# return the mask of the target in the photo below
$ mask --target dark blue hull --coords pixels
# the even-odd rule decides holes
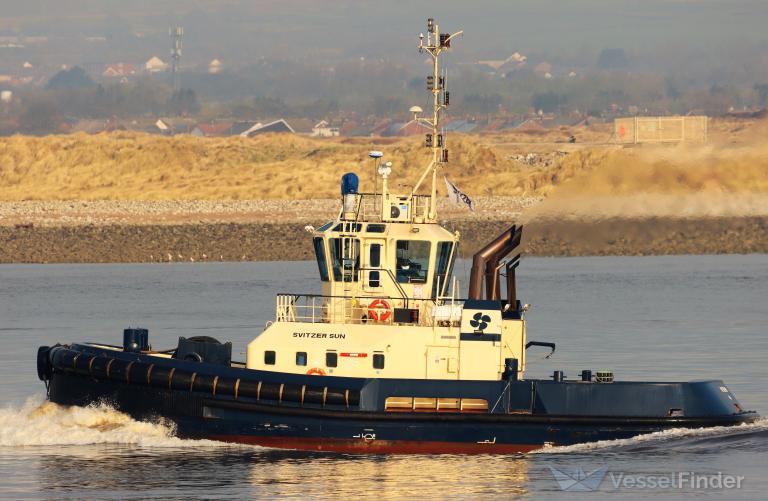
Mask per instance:
[[[525,452],[551,445],[557,446],[629,437],[670,428],[733,425],[757,419],[757,414],[743,411],[720,382],[676,383],[623,383],[601,384],[544,381],[484,382],[375,380],[278,374],[100,350],[76,345],[52,350],[48,382],[50,401],[65,405],[88,405],[95,402],[106,402],[136,418],[142,420],[164,418],[174,422],[179,436],[255,444],[276,447],[344,452],[393,453],[502,453]],[[391,412],[382,407],[387,395],[456,395],[486,398],[495,405],[483,412]],[[235,384],[228,386],[227,379],[234,378]]]

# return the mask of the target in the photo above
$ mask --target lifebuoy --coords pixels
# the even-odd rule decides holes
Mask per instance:
[[[323,369],[319,368],[312,368],[308,370],[306,374],[309,375],[319,375],[324,376],[327,374],[326,373]]]
[[[384,322],[390,317],[391,313],[391,306],[386,300],[382,299],[376,299],[368,305],[368,311],[371,318],[376,321],[380,322]]]

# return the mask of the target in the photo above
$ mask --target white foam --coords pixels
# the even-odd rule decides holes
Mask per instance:
[[[617,448],[652,442],[657,442],[694,437],[725,436],[746,433],[760,432],[768,430],[768,418],[762,418],[752,423],[746,423],[734,426],[721,426],[702,428],[675,428],[636,436],[631,438],[623,439],[607,440],[563,446],[548,447],[531,452],[537,454],[543,453],[547,454],[570,453],[588,452],[601,449]]]
[[[27,398],[22,406],[11,406],[0,409],[0,447],[49,446],[59,446],[105,444],[116,444],[158,448],[202,448],[241,447],[235,445],[209,440],[185,440],[174,436],[174,428],[170,424],[141,422],[104,404],[85,407],[65,407],[46,401],[42,395]]]

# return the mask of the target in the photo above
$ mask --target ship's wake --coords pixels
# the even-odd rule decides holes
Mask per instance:
[[[157,422],[153,423],[137,421],[125,414],[117,411],[105,404],[95,405],[87,407],[65,407],[46,401],[42,395],[27,398],[23,404],[0,409],[0,447],[50,446],[64,446],[106,444],[128,445],[141,447],[164,448],[209,448],[236,447],[222,442],[203,440],[185,440],[174,436],[174,427],[170,423]]]
[[[722,426],[703,428],[676,428],[637,436],[632,438],[600,441],[566,446],[550,447],[534,451],[533,454],[556,454],[589,453],[593,451],[608,452],[651,452],[656,449],[660,450],[690,448],[718,448],[726,445],[737,448],[742,445],[753,447],[756,444],[768,451],[768,418],[762,418],[755,422],[734,426]]]

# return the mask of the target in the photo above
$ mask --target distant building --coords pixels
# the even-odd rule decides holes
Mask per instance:
[[[516,52],[504,60],[483,60],[477,61],[478,65],[487,67],[491,69],[495,72],[499,72],[504,66],[522,67],[527,61],[527,57],[517,52]]]
[[[336,126],[332,126],[327,120],[322,120],[313,126],[311,136],[316,137],[336,137],[340,135],[340,127]]]
[[[62,132],[84,132],[90,134],[96,134],[104,132],[123,131],[127,130],[127,128],[123,123],[116,119],[84,119],[72,124],[65,122],[59,125],[58,129]]]
[[[701,142],[706,142],[708,135],[708,116],[675,116],[653,117],[636,117],[616,118],[614,122],[614,138],[616,142],[625,144],[654,143]]]
[[[525,132],[532,132],[545,131],[546,128],[542,122],[542,119],[537,117],[538,118],[524,118],[518,123],[514,125],[513,129],[518,131]]]
[[[383,119],[376,122],[369,130],[369,136],[384,136],[389,129],[391,125],[391,120],[387,119]]]
[[[469,120],[461,119],[454,119],[445,124],[443,129],[447,132],[451,132],[468,133],[476,131],[479,127],[478,123]]]
[[[546,78],[546,75],[549,74],[551,79],[551,75],[553,67],[550,63],[542,62],[534,67],[533,71],[537,74]]]
[[[244,121],[238,121],[234,122],[229,132],[230,135],[240,135],[244,132],[249,130],[258,124],[260,125],[259,121],[249,120]]]
[[[154,124],[157,130],[162,134],[171,135],[173,132],[172,124],[162,119],[158,119]]]
[[[144,66],[146,71],[150,73],[155,73],[164,71],[168,68],[168,64],[164,62],[157,56],[154,56],[146,62]]]
[[[136,74],[135,73],[134,65],[127,63],[117,63],[115,64],[110,64],[106,65],[104,71],[102,72],[102,76],[111,78],[116,77],[124,77]]]
[[[262,134],[269,133],[295,133],[295,130],[283,119],[279,119],[265,124],[258,123],[249,129],[241,133],[240,136],[247,137],[251,137]]]
[[[13,92],[10,90],[4,90],[0,92],[0,100],[4,103],[10,103],[13,99]]]
[[[209,137],[220,136],[227,136],[231,134],[233,123],[228,121],[217,121],[219,122],[203,123],[197,124],[191,131],[192,135]]]
[[[385,137],[402,136],[411,136],[429,133],[433,130],[424,124],[416,120],[412,120],[404,123],[400,122],[391,123],[387,129],[380,134]]]
[[[218,59],[214,59],[209,63],[208,68],[208,72],[211,74],[217,74],[221,72],[222,70],[222,62]]]
[[[399,136],[409,136],[420,135],[432,132],[432,129],[424,124],[415,120],[410,121],[405,123],[400,129],[397,134]]]
[[[293,118],[290,122],[290,127],[294,130],[296,134],[300,134],[311,135],[315,123],[313,120],[305,118]],[[344,134],[343,127],[340,131],[340,134]]]

